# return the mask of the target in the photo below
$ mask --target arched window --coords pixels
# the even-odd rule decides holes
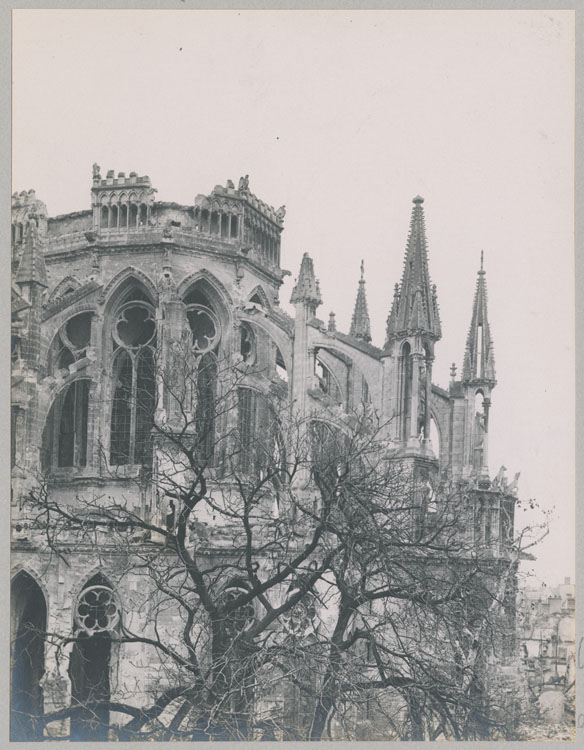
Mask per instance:
[[[127,228],[128,224],[128,208],[127,204],[123,203],[120,207],[119,216],[119,224],[120,228]]]
[[[101,228],[107,228],[109,224],[109,209],[107,205],[102,205],[101,209],[100,224]]]
[[[11,694],[10,741],[38,741],[42,739],[43,731],[37,720],[43,714],[43,701],[40,681],[44,673],[44,652],[47,612],[46,602],[40,587],[29,574],[20,571],[14,579],[11,586]]]
[[[282,480],[285,460],[284,444],[277,415],[265,396],[252,388],[240,387],[238,391],[238,443],[235,450],[239,458],[239,469],[246,474],[256,474],[261,480],[270,474],[272,480],[278,482]]]
[[[335,487],[339,478],[344,472],[347,466],[348,453],[347,438],[345,434],[335,426],[319,420],[314,420],[310,423],[312,455],[312,472],[316,479],[331,488]]]
[[[71,716],[70,738],[74,741],[104,741],[108,740],[109,710],[104,704],[110,699],[110,668],[112,644],[112,635],[118,630],[120,621],[120,610],[113,589],[105,577],[98,574],[88,582],[77,601],[74,620],[74,632],[76,639],[70,656],[69,673],[71,680],[71,695],[72,705],[81,708]]]
[[[136,228],[138,221],[138,206],[132,202],[129,207],[129,215],[128,226],[131,228]]]
[[[475,470],[480,471],[482,467],[483,463],[484,444],[486,431],[484,401],[484,397],[482,391],[478,390],[475,395],[474,404],[473,435],[473,449],[472,462]]]
[[[79,379],[74,381],[65,389],[58,394],[49,411],[43,432],[41,455],[41,465],[44,471],[57,467],[85,467],[87,462],[87,449],[88,415],[90,380],[85,379]]]
[[[140,206],[139,217],[139,225],[142,226],[146,226],[147,224],[147,208],[146,204],[141,204]]]
[[[410,431],[412,391],[412,370],[411,349],[410,345],[407,341],[402,347],[400,359],[400,370],[399,387],[400,391],[399,404],[400,431],[402,440],[406,441],[410,435]]]
[[[112,405],[110,439],[110,465],[136,464],[149,465],[151,461],[151,434],[155,405],[156,383],[155,368],[156,327],[153,307],[138,290],[134,290],[119,307],[114,319],[112,334],[114,351],[112,372],[113,378]]]
[[[215,445],[215,405],[217,382],[217,361],[214,352],[207,352],[200,358],[197,370],[196,393],[196,405],[194,418],[200,458],[203,463],[209,463],[213,460]]]

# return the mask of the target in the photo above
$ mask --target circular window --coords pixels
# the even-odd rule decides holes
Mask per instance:
[[[105,586],[92,586],[84,591],[77,605],[76,614],[76,623],[78,628],[89,635],[101,632],[109,632],[115,629],[119,621],[119,611],[112,590]]]
[[[65,344],[72,349],[77,351],[85,349],[90,344],[91,324],[91,313],[82,313],[70,319],[66,324],[62,334]]]
[[[153,310],[150,306],[144,303],[131,302],[124,306],[118,314],[114,327],[114,337],[118,344],[127,348],[137,348],[149,344],[154,337],[156,329]]]
[[[215,348],[219,341],[221,335],[221,331],[219,321],[212,311],[208,308],[198,304],[192,304],[187,307],[187,317],[192,332],[193,350],[199,353],[210,351]]]

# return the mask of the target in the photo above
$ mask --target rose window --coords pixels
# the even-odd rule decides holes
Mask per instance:
[[[88,636],[97,633],[110,632],[116,629],[119,622],[119,610],[115,600],[113,591],[109,587],[97,585],[86,589],[83,593],[77,605],[76,612],[76,623],[79,630],[84,631]]]
[[[153,310],[148,304],[132,302],[121,308],[116,320],[114,328],[114,337],[118,344],[127,348],[137,348],[149,344],[154,337],[156,329]]]
[[[198,353],[204,353],[213,350],[219,342],[221,331],[218,319],[210,309],[198,304],[192,304],[187,307],[187,316],[192,333],[193,350]]]

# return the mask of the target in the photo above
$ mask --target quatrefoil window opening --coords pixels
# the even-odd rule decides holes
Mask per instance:
[[[119,311],[113,329],[113,336],[117,344],[128,349],[137,349],[151,343],[156,333],[156,327],[153,308],[147,303],[132,301],[122,307]]]
[[[187,317],[192,333],[192,344],[194,353],[201,354],[214,350],[219,342],[221,335],[221,329],[219,321],[215,314],[208,308],[199,304],[192,304],[187,306]]]
[[[75,616],[76,626],[78,630],[83,632],[90,636],[99,633],[112,632],[117,628],[120,618],[119,610],[112,590],[106,586],[96,585],[84,590],[77,604]]]

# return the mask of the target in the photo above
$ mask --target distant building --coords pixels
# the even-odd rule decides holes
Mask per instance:
[[[521,590],[518,599],[517,636],[532,698],[538,700],[543,714],[548,713],[553,720],[559,721],[564,717],[565,707],[569,710],[575,694],[576,656],[575,611],[575,584],[568,578],[561,584],[553,586],[542,585]]]

